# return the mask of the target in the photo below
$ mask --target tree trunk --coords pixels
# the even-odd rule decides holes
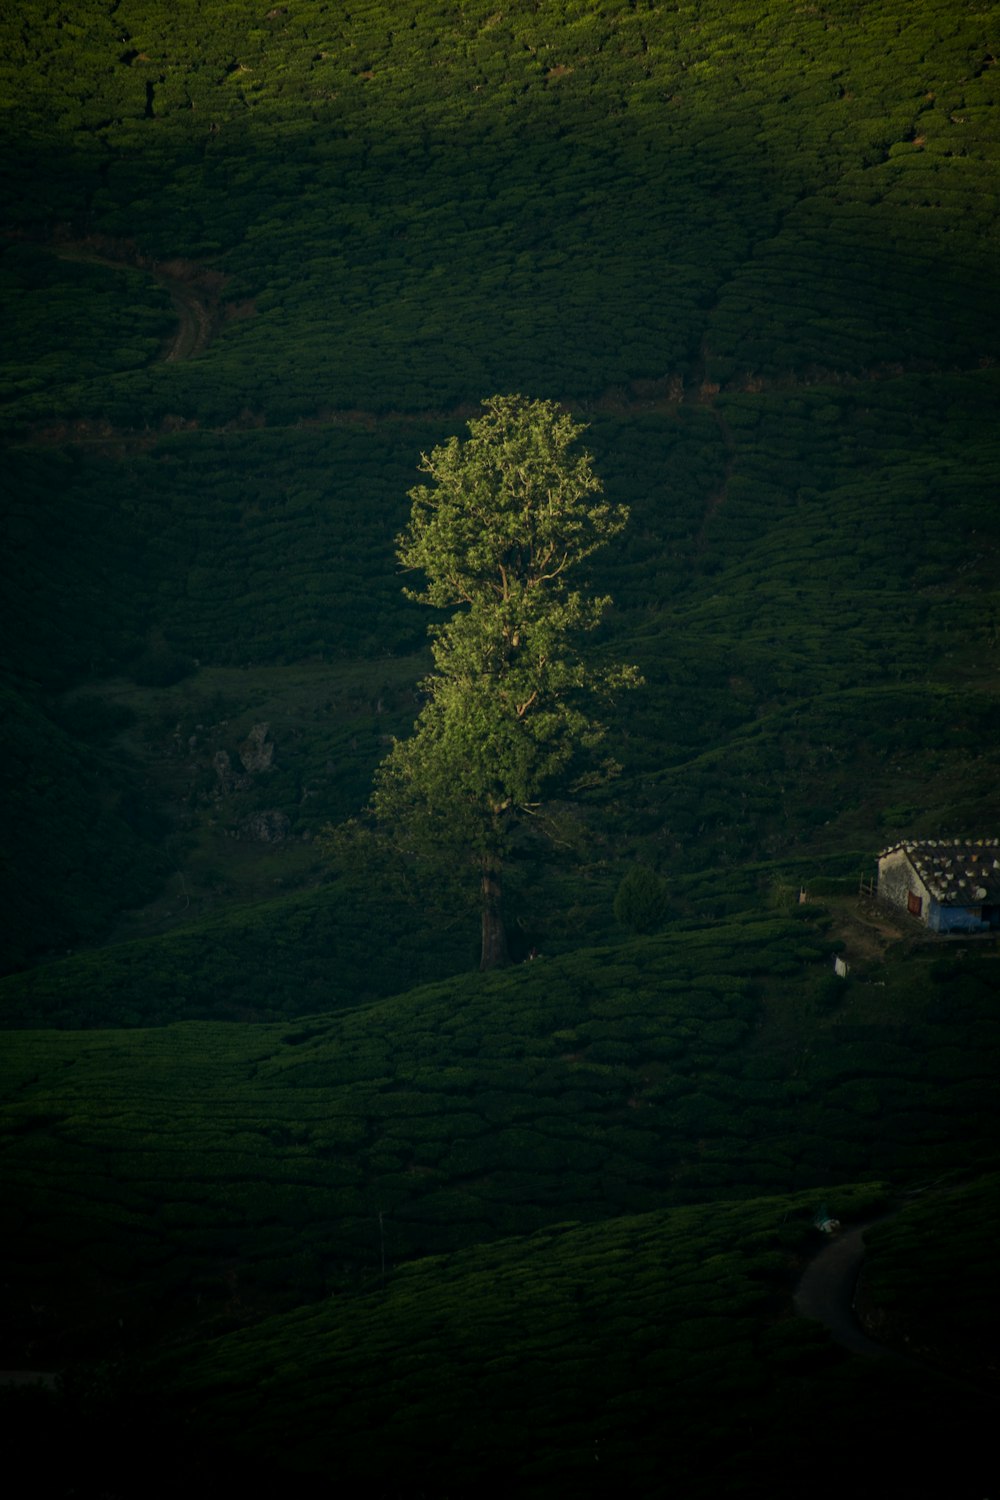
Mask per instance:
[[[480,968],[484,971],[506,966],[509,962],[509,957],[502,905],[502,868],[500,859],[494,856],[485,856],[482,863],[481,889],[482,901],[482,952]]]

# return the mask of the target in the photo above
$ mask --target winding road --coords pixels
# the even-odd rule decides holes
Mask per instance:
[[[797,1315],[818,1321],[827,1327],[836,1342],[853,1353],[869,1357],[889,1357],[893,1352],[870,1338],[863,1332],[854,1311],[854,1297],[864,1256],[863,1234],[876,1220],[871,1220],[860,1226],[837,1235],[806,1266],[794,1295],[794,1305]]]
[[[923,1357],[880,1344],[864,1332],[853,1308],[865,1251],[863,1237],[868,1228],[895,1216],[893,1211],[836,1236],[806,1266],[793,1297],[795,1311],[798,1315],[823,1323],[836,1343],[855,1355],[897,1361],[942,1379],[980,1397],[997,1398],[996,1385],[940,1362],[935,1357]]]

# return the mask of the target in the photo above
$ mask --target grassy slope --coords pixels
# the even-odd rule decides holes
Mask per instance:
[[[602,576],[619,599],[614,645],[639,659],[651,687],[628,711],[620,758],[642,778],[625,783],[615,827],[661,830],[645,854],[676,866],[780,854],[832,821],[812,845],[830,852],[915,827],[927,800],[926,827],[974,825],[990,807],[993,681],[995,537],[986,489],[996,461],[989,435],[993,382],[990,374],[954,381],[962,421],[939,413],[940,392],[898,382],[843,394],[807,392],[794,415],[775,397],[732,397],[730,414],[750,423],[756,446],[735,449],[722,505],[711,509],[714,470],[682,496],[677,490],[700,457],[717,458],[715,424],[699,413],[595,421],[592,441],[611,489],[634,504],[635,535]],[[348,668],[351,657],[370,655],[380,635],[406,650],[420,639],[412,609],[397,604],[389,550],[419,433],[395,429],[392,470],[358,471],[359,436],[267,437],[268,468],[254,444],[213,443],[178,455],[174,438],[123,468],[113,456],[77,458],[60,492],[76,520],[45,611],[49,634],[62,615],[80,662],[115,650],[141,672],[160,630],[189,663],[196,650],[241,666],[224,680],[209,670],[170,689],[127,691],[120,682],[89,689],[92,697],[140,717],[120,748],[141,753],[147,786],[131,812],[132,829],[142,808],[193,828],[203,864],[225,870],[235,854],[224,835],[255,807],[279,807],[300,834],[361,804],[382,733],[405,730],[417,664]],[[118,538],[120,553],[100,551],[105,590],[127,586],[117,609],[129,647],[109,641],[107,612],[88,613],[69,585],[85,520],[126,482],[140,513],[129,535],[160,536],[154,562]],[[48,851],[66,825],[31,797],[22,810],[40,837],[19,837],[18,889],[43,940],[52,918]],[[247,795],[218,805],[212,756],[235,751],[254,714],[274,724],[277,769]],[[253,468],[245,485],[230,467],[214,507],[202,487],[195,512],[180,503],[217,448]],[[290,502],[285,486],[309,462],[318,496],[321,472],[331,473],[342,498],[336,506]],[[155,580],[166,625],[130,634],[125,612]],[[302,666],[296,676],[262,675],[275,657],[294,661],[320,651],[347,658],[344,667]],[[357,566],[367,535],[383,596],[361,598]],[[46,633],[25,647],[26,662],[73,664]],[[70,752],[52,732],[38,734],[58,780]],[[41,602],[22,569],[15,584],[27,623]],[[37,550],[46,532],[37,506],[25,518]],[[761,476],[780,461],[789,487],[779,492]],[[924,431],[915,453],[899,448],[917,417]],[[349,554],[353,562],[341,593],[325,593]],[[199,886],[198,870],[176,846],[171,859]],[[98,868],[94,898],[121,902]],[[74,920],[74,898],[62,894],[64,925]],[[928,696],[928,671],[949,683]],[[391,523],[375,506],[391,493]],[[41,706],[68,720],[58,698]],[[949,531],[938,528],[942,503],[948,504]]]
[[[705,6],[696,13],[536,10],[361,8],[348,23],[311,4],[266,17],[230,6],[192,41],[182,21],[150,5],[112,16],[90,2],[70,8],[56,31],[30,6],[1,53],[11,78],[12,241],[5,248],[14,381],[3,419],[15,442],[8,540],[13,658],[51,782],[71,780],[74,750],[45,727],[63,716],[59,693],[124,670],[165,687],[195,663],[253,666],[235,692],[238,717],[262,665],[376,658],[418,647],[423,625],[399,599],[391,551],[419,451],[458,425],[438,412],[375,423],[375,414],[453,406],[505,386],[561,395],[593,419],[592,444],[611,491],[634,506],[633,536],[605,571],[619,605],[615,646],[641,658],[652,688],[630,711],[623,761],[643,775],[625,786],[612,826],[657,831],[637,852],[673,868],[774,857],[798,845],[856,849],[918,824],[974,827],[989,812],[992,774],[978,759],[995,728],[996,575],[994,301],[990,14],[954,19],[948,4],[875,17],[846,3],[820,14]],[[123,900],[116,869],[133,869],[132,899],[146,903],[164,877],[143,829],[152,819],[187,828],[220,740],[192,755],[188,784],[146,754],[144,787],[105,834],[109,874],[89,855],[95,839],[7,782],[24,811],[8,886],[19,913],[16,961],[106,933]],[[274,800],[299,831],[359,805],[379,748],[367,735],[328,771],[329,726],[318,721],[282,750],[287,780]],[[223,836],[248,809],[212,806],[194,821],[195,859],[177,838],[165,853],[199,912],[245,895],[242,852]],[[157,360],[168,300],[157,257],[209,304],[214,336],[194,359]],[[52,849],[63,837],[91,889],[51,888]],[[961,743],[914,746],[907,726],[931,716],[953,726]],[[130,701],[146,745],[166,738],[140,691]],[[303,863],[277,849],[270,878],[303,881]],[[156,710],[183,722],[192,695],[181,685]],[[928,669],[961,694],[923,699]]]
[[[821,1198],[847,1219],[878,1207],[879,1192],[836,1184],[876,1176],[922,1185],[958,1166],[968,1175],[997,1159],[995,960],[949,966],[927,957],[890,961],[882,981],[839,988],[837,1010],[808,926],[774,918],[544,961],[490,981],[462,980],[287,1028],[191,1025],[135,1032],[15,1033],[5,1051],[3,1190],[12,1225],[5,1358],[62,1362],[102,1353],[111,1382],[88,1407],[109,1424],[135,1385],[127,1360],[183,1337],[143,1378],[161,1412],[165,1389],[195,1445],[208,1433],[227,1450],[306,1473],[368,1474],[388,1494],[406,1471],[427,1486],[474,1484],[494,1468],[540,1495],[585,1485],[595,1443],[620,1475],[650,1494],[669,1451],[689,1493],[796,1493],[791,1477],[832,1420],[858,1463],[873,1427],[885,1437],[894,1471],[921,1480],[900,1447],[917,1411],[935,1454],[965,1434],[953,1493],[970,1495],[986,1471],[975,1431],[988,1431],[979,1392],[940,1383],[932,1373],[858,1367],[836,1355],[814,1327],[788,1319],[790,1289]],[[878,1237],[870,1290],[876,1306],[935,1346],[920,1288],[929,1263],[910,1209]],[[922,1218],[938,1271],[982,1253],[984,1188],[935,1197]],[[971,1321],[952,1289],[951,1341]],[[876,1454],[869,1483],[888,1478]]]
[[[495,13],[484,3],[429,12],[406,4],[358,8],[347,21],[314,3],[261,18],[247,5],[228,6],[193,38],[167,8],[74,6],[55,37],[34,5],[3,52],[17,103],[19,220],[31,229],[51,224],[53,198],[80,227],[137,240],[148,254],[204,257],[228,277],[227,302],[256,304],[256,317],[232,318],[204,359],[92,386],[76,379],[66,399],[103,412],[135,415],[138,404],[205,420],[260,409],[272,420],[328,406],[429,407],[525,384],[577,398],[632,379],[698,372],[707,356],[736,371],[762,374],[815,364],[834,369],[912,357],[964,365],[991,351],[991,256],[977,235],[994,210],[976,194],[993,156],[989,10],[961,18],[944,1],[873,16],[851,3],[789,16],[785,7],[703,5],[697,13],[546,6]]]
[[[873,1229],[869,1234],[862,1295],[867,1324],[875,1335],[900,1351],[915,1353],[953,1372],[986,1384],[997,1376],[997,1314],[993,1247],[997,1235],[1000,1180],[993,1174],[944,1194],[918,1199],[897,1216]]]
[[[195,1290],[214,1308],[234,1295],[256,1308],[368,1282],[377,1270],[380,1212],[388,1263],[539,1227],[555,1219],[603,1216],[728,1195],[812,1187],[873,1174],[911,1180],[988,1163],[996,1151],[994,960],[938,971],[927,958],[895,959],[878,982],[841,987],[821,958],[824,940],[800,920],[758,918],[522,966],[505,976],[453,980],[293,1027],[185,1025],[155,1030],[9,1034],[5,1051],[4,1201],[19,1219],[8,1255],[17,1266],[19,1336],[47,1337],[60,1284],[67,1299],[62,1316],[71,1349],[96,1318],[114,1345],[119,1301],[127,1305],[127,1347],[162,1320],[190,1319]],[[40,1284],[51,1288],[40,1324],[29,1306]]]
[[[363,414],[464,405],[505,386],[558,394],[595,419],[592,440],[608,484],[637,514],[627,558],[608,559],[622,646],[636,641],[652,688],[628,730],[627,766],[688,763],[643,805],[643,786],[626,787],[638,824],[665,830],[642,854],[675,865],[772,856],[819,824],[823,846],[870,844],[919,823],[975,826],[989,806],[991,773],[977,764],[989,735],[997,632],[993,331],[990,11],[956,21],[948,4],[875,16],[847,4],[827,13],[703,5],[698,13],[451,10],[360,9],[347,26],[321,5],[257,14],[229,6],[194,46],[177,16],[144,4],[134,15],[78,4],[54,32],[37,5],[8,36],[13,221],[24,237],[5,246],[12,372],[6,429],[46,440],[16,449],[9,533],[12,659],[37,711],[59,720],[51,694],[126,666],[151,682],[201,663],[272,663],[410,651],[422,624],[397,596],[391,548],[419,450],[455,426],[441,415],[375,425]],[[54,902],[48,872],[64,819],[34,797],[13,872],[24,949],[64,947],[105,930],[122,897],[114,871],[144,862],[143,808],[178,819],[172,778],[155,775],[107,837],[109,879],[86,858],[88,832],[69,832],[70,862],[93,870],[87,902],[67,888]],[[169,297],[150,272],[158,256],[196,291],[213,275],[214,338],[192,360],[154,360]],[[942,756],[885,760],[885,733],[922,710],[884,688],[927,678],[928,666],[949,689],[939,708],[959,739]],[[36,733],[52,782],[72,778],[72,751],[43,727]],[[294,810],[325,737],[316,732],[282,799]],[[354,762],[353,806],[379,753],[373,744]],[[145,901],[163,875],[154,863],[132,888]],[[229,849],[218,839],[203,862],[225,870]],[[190,892],[199,874],[171,847]],[[329,700],[318,662],[314,705]]]
[[[805,856],[824,862],[912,831],[989,828],[995,803],[997,522],[990,498],[998,461],[991,432],[997,379],[989,372],[927,384],[920,376],[860,387],[726,398],[727,451],[712,415],[699,409],[595,418],[590,439],[610,493],[633,504],[633,533],[597,577],[618,601],[607,648],[640,663],[649,687],[620,708],[612,746],[626,768],[624,779],[592,809],[602,862],[639,857],[669,873]],[[25,645],[24,662],[70,661],[47,636],[62,613],[80,662],[97,655],[143,677],[162,651],[218,663],[172,685],[136,687],[121,677],[30,699],[17,713],[31,721],[50,783],[70,783],[81,732],[131,770],[135,789],[105,845],[111,860],[88,857],[85,798],[70,816],[25,789],[19,760],[3,768],[19,806],[9,896],[25,909],[24,941],[63,947],[107,921],[124,896],[114,867],[139,868],[138,895],[148,899],[172,867],[170,895],[183,888],[190,901],[162,902],[120,935],[137,936],[179,916],[196,916],[288,884],[314,884],[322,872],[301,839],[362,805],[387,733],[404,733],[414,714],[421,621],[399,596],[390,552],[418,446],[436,431],[396,425],[367,436],[331,431],[163,441],[124,464],[110,452],[76,457],[60,502],[76,518],[51,602],[22,569],[15,583],[26,623],[44,602],[47,631]],[[147,552],[100,553],[106,591],[124,588],[117,646],[106,614],[86,611],[70,585],[81,532],[98,496],[134,507]],[[237,765],[239,747],[254,722],[270,723],[275,765],[242,791],[223,787],[213,762],[222,751]],[[537,925],[548,948],[574,935],[543,891],[516,913]],[[270,848],[248,842],[247,820],[263,809],[285,816],[293,842]],[[52,889],[53,848],[62,842],[91,882],[86,906],[73,886]],[[132,628],[124,612],[154,596],[161,625]],[[99,782],[110,805],[120,804],[124,773],[118,767]],[[432,915],[426,936],[430,951],[451,945]],[[150,862],[143,850],[158,822],[161,853]],[[47,533],[36,507],[31,547],[39,550]],[[402,656],[378,656],[380,639]]]
[[[127,1025],[195,1016],[295,1015],[439,980],[428,989],[296,1025],[10,1036],[5,1199],[19,1216],[10,1279],[16,1355],[134,1351],[201,1317],[203,1333],[376,1277],[379,1212],[390,1265],[578,1216],[593,1238],[496,1247],[406,1272],[388,1301],[337,1303],[410,1395],[432,1381],[441,1398],[397,1415],[381,1462],[387,1478],[504,1384],[481,1347],[470,1352],[466,1406],[448,1394],[448,1340],[406,1366],[405,1341],[419,1328],[460,1325],[483,1275],[524,1283],[523,1318],[536,1319],[550,1263],[589,1254],[594,1288],[605,1256],[636,1255],[660,1289],[653,1241],[613,1215],[721,1195],[785,1192],[873,1174],[908,1179],[996,1160],[991,968],[889,964],[885,988],[830,989],[822,931],[753,913],[761,885],[856,870],[892,835],[985,828],[995,815],[997,643],[994,9],[744,6],[391,6],[202,9],[197,38],[171,8],[79,0],[53,18],[40,2],[1,23],[9,108],[1,142],[13,191],[0,282],[8,308],[2,417],[12,480],[3,551],[9,617],[4,909],[11,964],[111,934],[120,944],[35,968],[0,989],[7,1023]],[[562,397],[588,420],[597,469],[634,514],[628,539],[595,579],[617,598],[606,647],[641,664],[649,683],[612,726],[625,776],[591,804],[589,848],[565,867],[526,870],[514,912],[555,959],[494,981],[443,981],[467,961],[461,916],[407,904],[379,870],[345,867],[325,890],[311,834],[360,805],[384,740],[411,720],[424,621],[399,596],[391,548],[419,451],[455,429],[483,394],[513,388]],[[958,1414],[934,1393],[846,1372],[794,1395],[758,1356],[759,1326],[734,1353],[734,1400],[762,1401],[756,1432],[704,1483],[733,1493],[817,1462],[829,1409],[903,1437],[907,1401],[928,1427]],[[606,1382],[602,1436],[645,1490],[658,1488],[654,1353],[615,1362],[650,1314],[639,1298],[622,1328],[601,1314],[599,1340],[566,1343],[567,1392]],[[676,930],[660,940],[612,948],[611,895],[634,858],[670,873]],[[518,1484],[580,1483],[589,1440],[554,1401],[510,1464]],[[295,1374],[328,1310],[205,1354],[203,1372],[274,1361],[293,1413],[306,1398]],[[260,721],[271,724],[274,769],[229,788],[214,767]],[[692,1418],[688,1468],[744,1430],[717,1391]],[[177,283],[212,335],[193,359],[166,360]],[[246,838],[247,820],[264,811],[286,817],[292,838],[272,847]],[[308,1407],[292,1458],[300,1468],[328,1461]],[[698,1216],[672,1222],[710,1257],[733,1246]],[[819,1345],[799,1331],[791,1369],[823,1366]],[[245,1421],[249,1407],[224,1392],[206,1409]],[[712,1381],[731,1356],[719,1349],[698,1368]],[[338,1379],[371,1380],[339,1352]],[[447,1482],[476,1461],[453,1449]]]
[[[837,1469],[854,1472],[858,1494],[873,1495],[896,1482],[927,1495],[927,1464],[946,1468],[954,1495],[969,1496],[990,1470],[986,1392],[955,1390],[926,1371],[848,1361],[816,1326],[784,1316],[789,1267],[817,1238],[809,1223],[816,1203],[800,1196],[751,1200],[618,1219],[596,1227],[566,1225],[409,1267],[378,1293],[346,1307],[335,1299],[222,1339],[211,1349],[181,1349],[165,1371],[173,1398],[203,1432],[210,1421],[252,1437],[234,1445],[291,1473],[331,1472],[381,1493],[477,1489],[486,1478],[530,1495],[662,1493],[665,1480],[686,1496],[801,1494],[801,1475],[837,1431]],[[831,1195],[847,1221],[878,1203],[878,1192],[854,1186]],[[820,1473],[813,1486],[819,1494],[835,1493],[835,1477]],[[921,1425],[919,1452],[911,1441],[914,1421]]]

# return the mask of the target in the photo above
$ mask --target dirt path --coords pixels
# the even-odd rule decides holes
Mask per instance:
[[[330,409],[299,417],[295,422],[269,423],[266,412],[244,409],[227,421],[204,427],[197,419],[164,416],[158,427],[130,428],[88,418],[70,422],[38,422],[27,429],[24,440],[41,445],[61,444],[115,446],[126,452],[151,446],[164,433],[188,429],[219,434],[255,429],[347,427],[373,431],[387,426],[410,425],[426,426],[428,422],[453,423],[457,428],[479,413],[479,404],[462,403],[450,409],[394,410],[377,412],[360,409]],[[741,390],[793,390],[822,382],[817,378],[736,381],[714,391],[660,396],[637,395],[628,399],[618,391],[565,403],[583,421],[595,411],[621,416],[674,412],[687,401],[713,407],[716,397]],[[208,347],[224,315],[216,296],[206,295],[196,284],[172,279],[167,271],[159,267],[154,274],[170,289],[182,325],[159,356],[166,361],[184,360]],[[733,456],[729,453],[723,481],[706,505],[706,519],[724,505]],[[862,384],[866,376],[845,377],[830,375],[831,383]],[[871,381],[893,378],[879,372],[869,372]],[[963,372],[975,373],[981,366]]]
[[[978,1396],[996,1397],[996,1387],[928,1358],[919,1357],[876,1342],[865,1333],[855,1311],[856,1296],[865,1253],[863,1237],[869,1227],[894,1217],[898,1209],[835,1236],[806,1266],[793,1297],[795,1313],[822,1323],[829,1331],[835,1342],[852,1353],[863,1357],[895,1360],[961,1387]]]
[[[178,329],[168,344],[162,357],[165,362],[175,362],[189,358],[205,349],[212,340],[219,320],[218,297],[211,299],[191,283],[161,271],[153,271],[154,278],[167,289],[179,321]]]
[[[166,342],[159,357],[163,362],[176,362],[190,358],[208,347],[221,320],[220,297],[227,278],[221,273],[184,259],[159,261],[143,255],[132,243],[96,236],[91,239],[58,241],[50,247],[57,258],[106,266],[112,269],[135,269],[143,271],[167,290],[178,319],[178,329]]]
[[[574,411],[585,417],[594,411],[622,416],[675,412],[682,404],[709,407],[716,418],[726,457],[724,477],[717,491],[708,499],[705,521],[725,503],[737,445],[716,404],[719,396],[741,392],[785,391],[826,384],[853,386],[892,380],[917,371],[922,374],[959,372],[957,367],[931,369],[922,361],[910,368],[900,364],[873,367],[853,373],[814,367],[767,378],[749,372],[720,386],[704,379],[704,350],[687,382],[677,375],[654,380],[638,380],[628,387],[613,387],[592,398],[570,402]],[[167,290],[179,322],[175,333],[165,341],[158,358],[170,364],[190,359],[208,348],[225,317],[252,316],[253,302],[223,306],[222,293],[228,278],[222,273],[182,257],[162,262],[143,254],[134,242],[95,234],[85,238],[58,237],[44,241],[45,247],[59,258],[143,271]],[[108,423],[86,419],[71,423],[40,423],[29,429],[28,442],[112,445],[138,449],[153,443],[160,432],[189,428],[221,433],[268,426],[267,413],[243,411],[227,422],[202,429],[197,421],[165,416],[159,429],[115,427]],[[331,410],[300,418],[296,426],[351,426],[373,430],[381,426],[437,420],[460,423],[479,412],[478,404],[463,403],[451,410],[393,411]],[[977,373],[994,363],[983,359],[959,373]]]
[[[794,1305],[797,1315],[818,1321],[827,1327],[836,1342],[853,1353],[869,1357],[887,1357],[891,1352],[864,1333],[854,1313],[854,1299],[864,1255],[863,1235],[875,1219],[860,1226],[837,1235],[807,1265],[794,1295]]]

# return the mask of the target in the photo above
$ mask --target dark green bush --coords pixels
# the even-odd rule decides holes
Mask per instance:
[[[620,925],[636,934],[651,934],[661,929],[669,918],[669,889],[667,883],[653,871],[645,867],[636,866],[625,875],[619,885],[613,903],[614,916]]]

